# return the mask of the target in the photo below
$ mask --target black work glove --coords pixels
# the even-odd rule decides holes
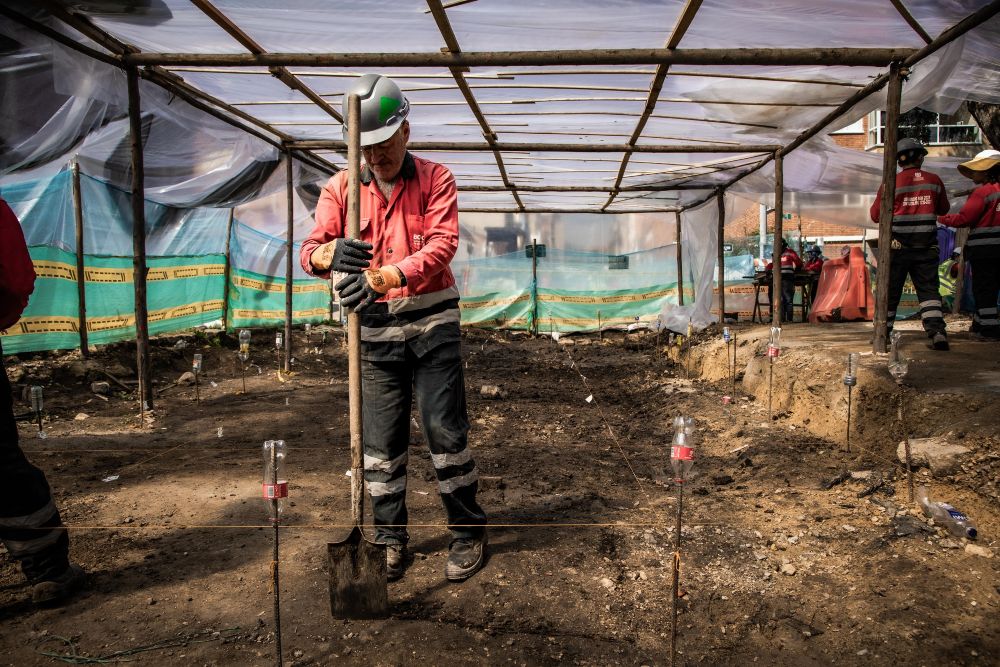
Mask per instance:
[[[335,290],[339,293],[341,306],[359,313],[372,304],[383,295],[374,289],[363,273],[352,273],[344,278],[335,285]]]
[[[357,239],[345,238],[340,238],[317,247],[310,257],[310,262],[314,268],[323,271],[330,271],[355,274],[360,273],[369,267],[372,256],[371,250],[373,246],[369,243]]]

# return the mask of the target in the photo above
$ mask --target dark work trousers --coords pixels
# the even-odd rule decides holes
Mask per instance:
[[[408,350],[404,361],[362,361],[362,372],[364,464],[366,480],[372,503],[377,542],[406,543],[409,537],[406,528],[408,517],[405,501],[411,402],[415,395],[425,437],[428,444],[449,526],[455,539],[482,535],[486,521],[485,513],[477,503],[478,471],[467,445],[468,422],[465,397],[464,376],[460,343],[442,343],[419,358]]]
[[[43,472],[29,462],[19,446],[17,427],[14,419],[11,389],[5,369],[0,374],[0,538],[11,557],[20,562],[23,573],[31,584],[52,579],[60,575],[69,567],[68,556],[69,540],[51,496],[49,485]]]
[[[984,251],[967,247],[968,260],[972,267],[972,289],[975,301],[976,311],[973,322],[978,325],[975,329],[983,336],[1000,339],[1000,317],[998,313],[997,303],[1000,290],[1000,251],[991,249]]]
[[[922,325],[929,338],[938,333],[945,334],[945,323],[943,318],[941,297],[939,291],[938,260],[938,247],[926,248],[904,248],[891,251],[891,261],[889,283],[887,322],[888,333],[892,331],[897,309],[907,275],[909,275],[916,291],[919,302],[919,309]]]
[[[794,273],[790,273],[782,272],[782,281],[781,286],[782,298],[781,302],[782,314],[782,321],[790,323],[794,320],[793,306],[795,291]]]

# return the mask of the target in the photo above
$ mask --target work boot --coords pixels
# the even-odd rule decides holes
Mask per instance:
[[[472,576],[484,566],[488,541],[485,530],[479,538],[457,538],[451,544],[446,565],[446,578],[450,581],[457,582],[466,580]]]
[[[388,543],[386,546],[387,580],[391,582],[400,579],[403,575],[405,570],[407,554],[407,549],[405,544],[399,543]]]
[[[948,351],[950,348],[946,335],[943,333],[935,333],[931,339],[930,347],[935,350],[942,351]]]
[[[67,569],[60,575],[52,579],[34,584],[32,588],[32,598],[34,603],[38,605],[52,605],[66,598],[77,588],[82,584],[86,576],[84,571],[80,566],[71,563]]]

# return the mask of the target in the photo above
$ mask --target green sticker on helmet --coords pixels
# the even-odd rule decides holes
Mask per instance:
[[[381,96],[380,101],[379,122],[384,123],[395,114],[401,105],[400,100],[389,97]]]

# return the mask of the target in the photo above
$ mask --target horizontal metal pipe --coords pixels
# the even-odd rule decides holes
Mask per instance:
[[[614,214],[653,213],[675,213],[679,211],[678,207],[625,210],[593,210],[574,208],[526,208],[522,210],[514,207],[480,208],[459,206],[459,213],[515,213],[536,214],[534,213],[603,215]]]
[[[782,145],[739,145],[717,144],[663,144],[651,145],[601,144],[538,143],[500,142],[493,144],[482,142],[411,142],[407,145],[411,150],[418,151],[489,152],[495,149],[502,151],[576,152],[585,153],[599,152],[664,153],[771,153],[782,148]],[[338,140],[300,140],[286,143],[289,148],[303,149],[346,150],[346,143]]]
[[[556,192],[605,193],[614,191],[627,192],[654,192],[678,190],[706,190],[711,188],[703,185],[682,184],[678,185],[621,186],[616,188],[612,186],[561,186],[553,185],[547,186],[517,185],[513,184],[509,187],[502,185],[458,185],[459,192],[506,192],[512,189],[522,192]]]
[[[801,48],[679,49],[656,48],[652,49],[595,49],[532,51],[388,53],[279,53],[243,54],[155,53],[147,52],[124,55],[127,64],[142,65],[233,67],[256,66],[337,67],[435,67],[512,66],[632,65],[644,64],[809,66],[814,65],[866,66],[877,67],[909,58],[917,50],[908,48]]]

